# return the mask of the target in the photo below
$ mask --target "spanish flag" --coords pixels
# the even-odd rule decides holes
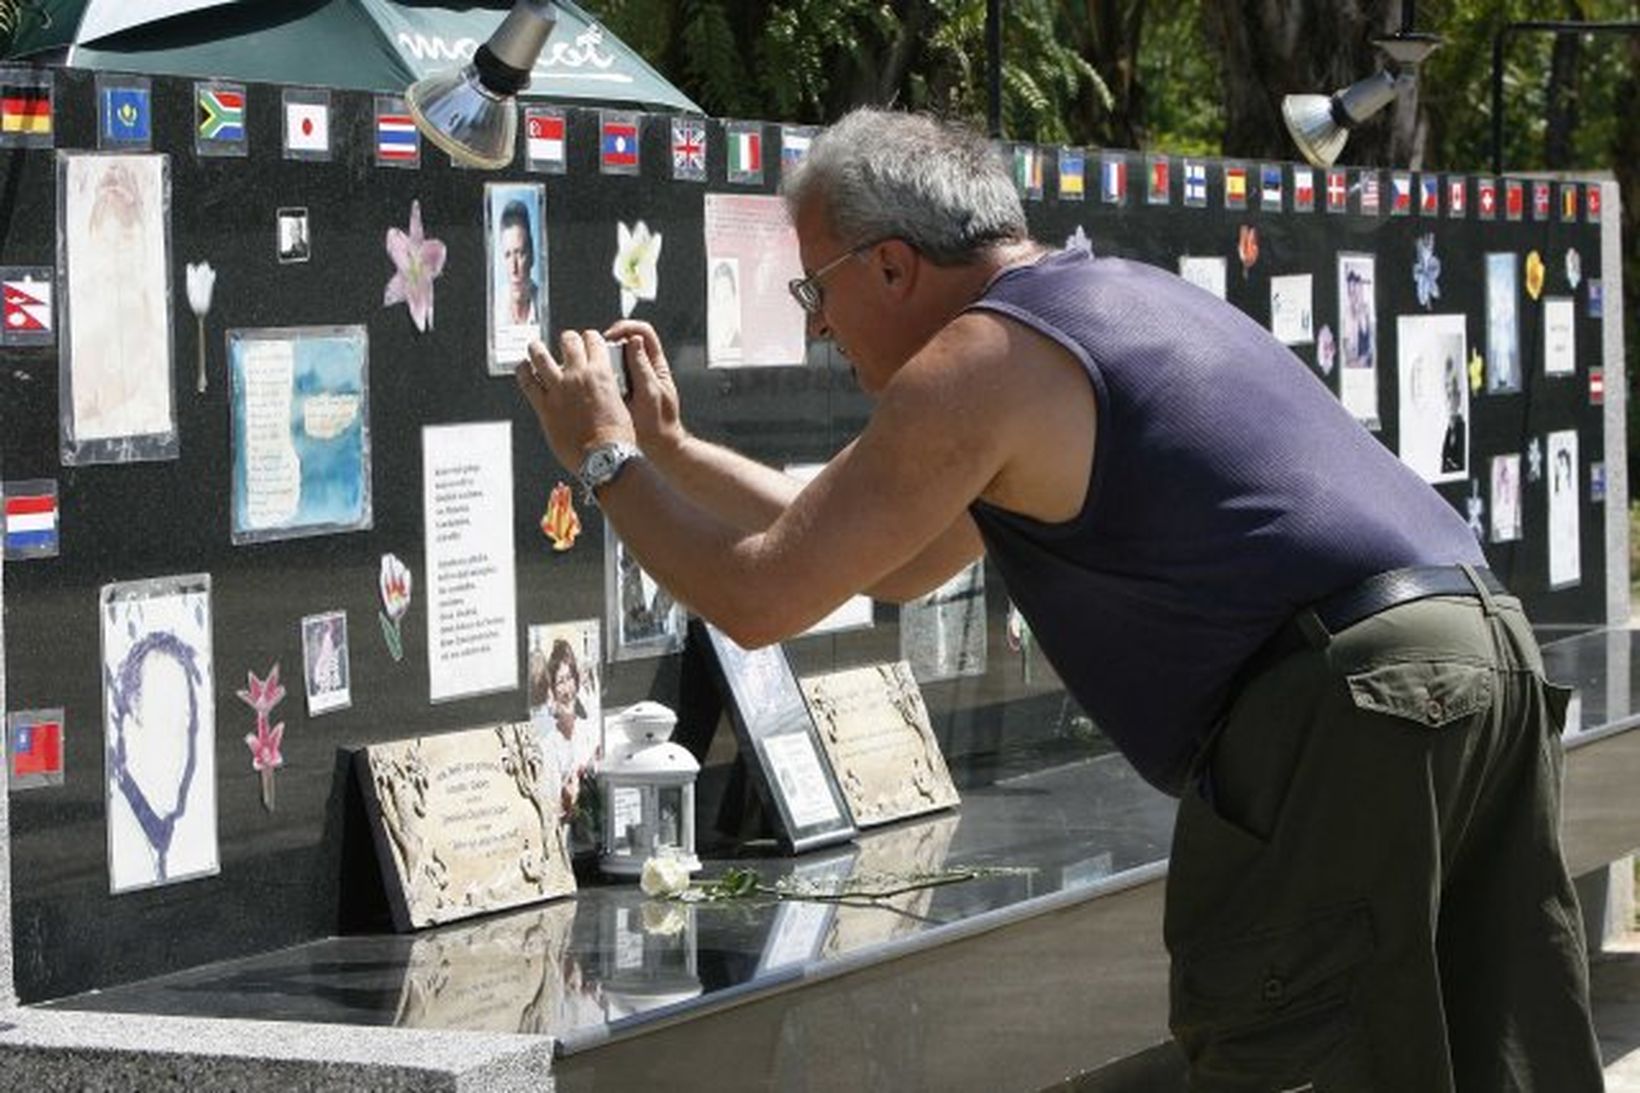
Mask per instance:
[[[52,120],[50,88],[42,86],[27,86],[7,85],[0,88],[0,133],[46,135],[52,133]]]

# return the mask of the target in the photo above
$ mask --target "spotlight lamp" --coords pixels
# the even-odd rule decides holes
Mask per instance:
[[[549,0],[517,0],[504,20],[467,65],[434,73],[413,83],[406,92],[406,103],[417,127],[429,140],[462,164],[488,169],[504,168],[513,160],[516,142],[517,124],[515,96],[529,85],[534,64],[557,20],[557,7]]]
[[[1351,131],[1415,86],[1419,66],[1441,43],[1440,36],[1404,31],[1372,40],[1375,47],[1386,56],[1389,66],[1330,95],[1310,94],[1287,95],[1282,101],[1282,114],[1290,134],[1305,160],[1317,167],[1330,167],[1342,152]]]

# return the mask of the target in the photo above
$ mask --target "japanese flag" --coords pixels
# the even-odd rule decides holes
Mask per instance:
[[[316,152],[323,153],[329,150],[328,129],[328,108],[325,104],[289,102],[285,104],[286,117],[287,146],[290,151]]]

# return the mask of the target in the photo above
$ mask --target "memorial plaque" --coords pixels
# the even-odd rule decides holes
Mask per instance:
[[[812,716],[857,826],[865,828],[953,806],[960,800],[934,734],[918,685],[906,661],[897,661],[806,678],[800,682]]]
[[[557,777],[548,767],[533,725],[523,722],[374,745],[357,755],[373,833],[396,928],[404,931],[565,895],[575,890],[555,796]]]

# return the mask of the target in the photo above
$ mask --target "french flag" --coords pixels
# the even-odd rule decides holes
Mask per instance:
[[[1119,204],[1125,202],[1127,181],[1126,162],[1124,158],[1106,157],[1102,163],[1103,197],[1105,202]]]
[[[58,554],[58,499],[54,488],[50,490],[39,488],[42,483],[7,484],[4,500],[4,554],[9,558],[48,557]]]

